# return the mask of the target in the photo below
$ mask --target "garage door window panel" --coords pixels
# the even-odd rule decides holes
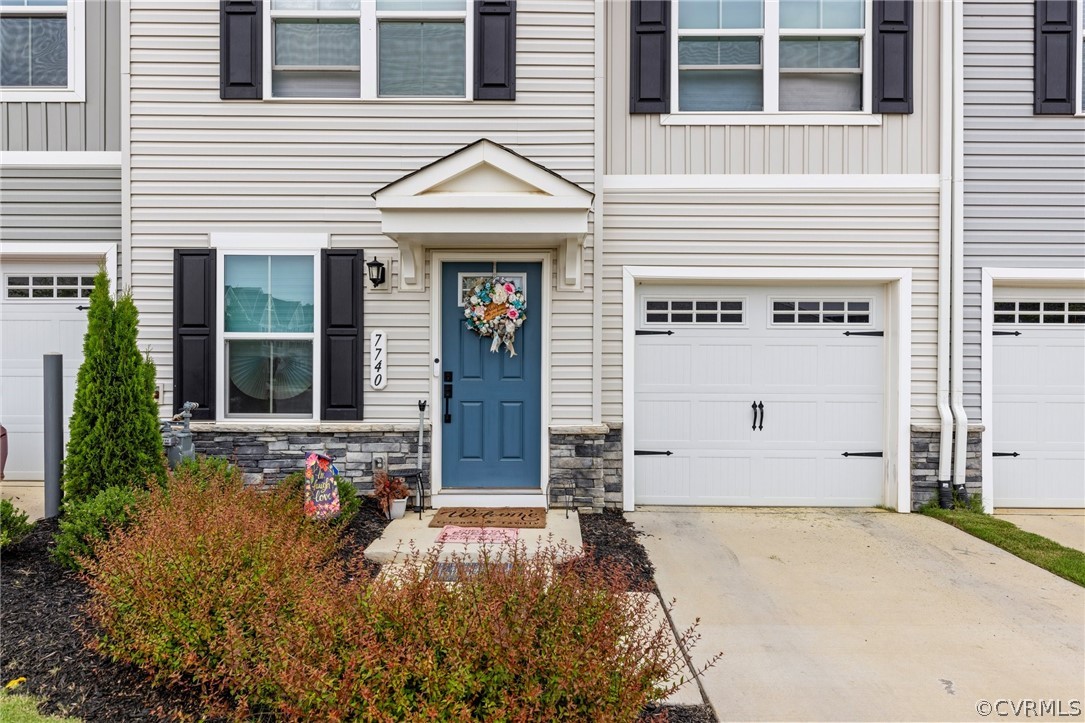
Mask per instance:
[[[742,326],[745,322],[745,301],[741,299],[661,299],[645,299],[643,309],[643,322],[647,325],[663,325],[686,324],[699,325],[712,324]]]
[[[1060,301],[996,301],[994,305],[994,315],[993,320],[995,324],[1085,324],[1085,302]]]
[[[773,299],[771,303],[771,325],[853,325],[870,326],[871,320],[872,300],[825,300]]]
[[[26,299],[24,300],[77,299],[89,297],[94,285],[94,278],[80,275],[33,275],[10,275],[6,277],[6,298],[13,300]]]

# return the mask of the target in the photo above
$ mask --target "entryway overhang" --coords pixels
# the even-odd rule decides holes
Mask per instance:
[[[373,196],[381,216],[381,231],[396,242],[400,249],[400,286],[405,289],[421,289],[424,283],[425,249],[499,248],[505,251],[550,248],[558,251],[558,288],[581,288],[583,242],[588,230],[588,218],[595,195],[550,170],[488,139],[481,139],[376,191]]]

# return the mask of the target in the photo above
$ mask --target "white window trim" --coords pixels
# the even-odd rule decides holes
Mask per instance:
[[[215,373],[216,421],[245,424],[266,424],[289,425],[293,423],[312,424],[320,421],[322,390],[322,331],[321,303],[322,295],[320,250],[328,247],[328,235],[307,233],[292,234],[274,233],[213,233],[210,238],[212,248],[216,249],[216,261],[218,272],[216,280],[216,354]],[[225,259],[226,255],[311,255],[313,259],[314,326],[312,334],[276,333],[261,335],[260,339],[313,339],[313,404],[311,417],[298,417],[271,415],[249,416],[227,416],[226,403],[227,372],[226,367],[226,341],[230,338],[245,338],[225,333],[224,304]]]
[[[663,294],[646,294],[641,297],[641,304],[639,310],[638,329],[657,329],[662,326],[677,326],[693,329],[711,328],[744,329],[749,328],[749,300],[747,296],[726,295],[704,291],[689,293],[683,293],[680,298],[674,298],[678,295],[673,293]],[[739,313],[742,317],[742,322],[676,322],[672,321],[660,322],[649,322],[647,318],[649,313],[664,313],[654,311],[649,312],[646,304],[650,301],[673,301],[671,300],[712,301],[741,302],[741,311],[729,311],[702,312],[700,313],[732,314]],[[689,313],[695,314],[699,312],[695,309]],[[665,313],[672,314],[674,310],[670,310]]]
[[[798,328],[810,330],[821,329],[834,330],[856,328],[873,328],[880,323],[875,299],[866,295],[852,295],[833,291],[816,297],[812,294],[769,295],[766,299],[767,304],[766,311],[767,327],[773,329],[794,329]],[[783,302],[817,301],[822,302],[844,302],[859,301],[868,303],[868,322],[850,322],[832,323],[821,320],[814,322],[778,322],[774,320],[774,313],[784,314],[791,313],[798,314],[815,312],[804,312],[797,309],[793,312],[774,310],[774,303],[778,301]],[[816,312],[820,317],[826,313],[857,314],[863,314],[861,311],[851,312],[847,311],[835,312],[820,311]]]
[[[68,85],[64,87],[52,87],[14,86],[1,88],[4,102],[82,102],[86,100],[85,84],[86,46],[85,0],[69,0],[65,10],[67,19],[67,71]],[[58,8],[33,6],[28,8],[24,7],[4,7],[0,14],[18,14],[32,11],[35,15],[58,14]]]
[[[393,103],[460,103],[473,100],[473,62],[474,22],[473,1],[465,0],[465,12],[432,11],[388,11],[376,12],[376,0],[362,0],[359,11],[273,11],[268,3],[268,11],[263,14],[263,67],[263,100],[279,102],[354,102],[359,101]],[[280,18],[307,18],[312,17],[345,18],[359,18],[360,42],[360,97],[276,97],[272,95],[273,21]],[[379,57],[378,52],[378,21],[385,19],[422,20],[463,20],[465,31],[465,79],[463,96],[403,96],[385,97],[378,94]]]
[[[872,26],[873,0],[864,0],[864,15],[865,27],[861,35],[837,30],[786,30],[786,36],[805,35],[820,37],[843,34],[847,37],[859,37],[862,43],[861,71],[863,80],[863,110],[826,112],[800,111],[779,111],[779,41],[781,33],[779,26],[779,0],[764,0],[764,21],[761,29],[729,29],[705,31],[701,34],[713,36],[756,36],[762,38],[762,62],[764,110],[758,112],[698,111],[679,111],[679,77],[678,44],[680,35],[678,23],[680,0],[672,0],[671,16],[674,20],[674,29],[670,39],[671,107],[675,110],[661,117],[662,125],[733,125],[738,124],[761,125],[881,125],[881,115],[872,113]]]

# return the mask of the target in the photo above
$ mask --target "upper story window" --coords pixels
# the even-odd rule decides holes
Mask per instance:
[[[84,33],[84,6],[82,0],[0,0],[0,82],[5,101],[83,101]]]
[[[330,98],[466,98],[470,69],[466,48],[470,19],[466,0],[272,0],[267,23],[271,97]]]
[[[869,0],[674,0],[677,5],[678,31],[673,34],[678,111],[685,112],[870,112],[870,74],[863,70],[870,66]]]

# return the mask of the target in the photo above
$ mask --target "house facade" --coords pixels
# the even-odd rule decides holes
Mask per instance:
[[[6,2],[0,5],[0,39],[4,49],[0,70],[0,324],[0,421],[7,431],[10,452],[4,472],[7,485],[40,484],[43,475],[42,402],[42,354],[57,351],[64,354],[65,412],[70,413],[86,322],[84,305],[98,267],[104,264],[116,279],[122,234],[121,4],[57,0],[50,2]]]
[[[916,507],[952,485],[999,504],[996,409],[1007,403],[985,364],[1003,303],[1063,303],[1064,333],[1051,348],[1067,348],[1065,383],[1036,415],[1057,420],[1063,436],[1085,438],[1085,420],[1058,400],[1085,398],[1073,375],[1073,307],[1083,264],[1081,103],[1059,116],[1032,116],[1032,35],[1067,27],[1076,70],[1081,68],[1080,0],[988,4],[883,0],[660,0],[620,1],[286,0],[165,3],[130,0],[108,45],[120,55],[86,69],[120,77],[115,264],[141,311],[141,340],[157,365],[165,417],[187,400],[201,404],[193,424],[198,451],[234,457],[254,482],[273,482],[301,466],[308,451],[324,451],[363,490],[376,467],[422,468],[431,504],[632,507],[646,504]],[[511,348],[469,329],[465,320],[496,310],[519,318]],[[1071,445],[1043,458],[1071,474],[1085,453]],[[71,1],[69,13],[113,17],[115,4]],[[494,301],[485,283],[507,283],[520,306]],[[1014,228],[1044,228],[1026,247]],[[3,142],[19,137],[13,118],[8,111]],[[22,272],[4,257],[6,285]],[[80,127],[67,114],[64,139]],[[1059,26],[1060,7],[1074,16]]]

